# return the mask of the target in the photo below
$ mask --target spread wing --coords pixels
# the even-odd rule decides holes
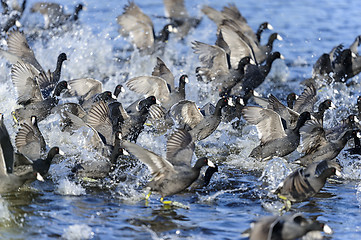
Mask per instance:
[[[190,166],[195,146],[195,145],[190,134],[185,130],[178,130],[172,134],[168,140],[167,145],[167,152],[166,157],[168,161],[174,165],[183,165],[185,164]]]
[[[152,75],[153,76],[159,77],[165,80],[170,87],[172,91],[175,89],[174,82],[174,76],[172,73],[162,60],[158,57],[157,58],[157,63],[153,70]]]
[[[256,125],[262,143],[265,143],[273,139],[281,138],[286,136],[281,120],[280,115],[274,111],[270,109],[265,109],[258,107],[249,106],[244,108],[242,112],[245,119],[250,123]]]
[[[68,85],[70,88],[68,91],[71,96],[82,96],[82,99],[85,101],[89,99],[93,96],[102,92],[102,83],[99,81],[95,79],[89,78],[81,78],[79,79],[74,79],[67,81]]]
[[[225,75],[229,73],[229,67],[228,65],[226,52],[221,48],[220,47],[207,44],[200,42],[196,41],[192,43],[193,45],[192,47],[195,53],[199,55],[199,60],[203,65],[204,67],[208,68],[212,72],[217,72],[217,75]]]
[[[180,125],[186,124],[192,128],[193,128],[202,121],[204,117],[203,116],[198,108],[194,102],[187,100],[183,100],[172,106],[172,107],[170,111],[171,115],[177,124]]]
[[[322,126],[321,122],[317,120],[310,120],[306,122],[304,126],[300,128],[300,134],[301,136],[300,141],[300,145],[298,149],[307,154],[309,154],[316,151],[319,147],[326,145],[328,143],[325,136],[325,131]]]
[[[163,0],[165,8],[165,13],[167,17],[172,18],[178,19],[183,18],[188,18],[189,16],[187,11],[185,7],[184,0]]]
[[[307,87],[306,87],[302,93],[297,99],[294,105],[294,111],[299,112],[297,113],[302,113],[306,111],[311,112],[313,112],[314,105],[317,99],[316,98],[316,90],[315,86],[311,85]]]
[[[147,165],[153,175],[158,175],[165,171],[173,171],[175,172],[173,165],[169,162],[156,154],[137,145],[137,144],[126,141],[125,141],[121,143],[121,147],[124,148],[130,153],[136,157],[145,164]]]
[[[157,100],[161,102],[165,102],[169,99],[170,95],[170,91],[165,80],[159,77],[149,76],[140,76],[130,79],[126,84],[126,86],[131,90],[141,94],[145,94],[147,96],[155,96]]]
[[[150,18],[142,12],[138,6],[134,2],[130,2],[129,4],[125,6],[123,15],[118,16],[117,21],[121,27],[120,32],[123,36],[130,36],[134,45],[139,49],[146,49],[154,45],[154,41],[153,24]]]
[[[28,65],[29,64],[27,64],[23,62],[18,62],[12,66],[11,71],[11,79],[16,89],[18,94],[18,98],[17,102],[20,104],[25,104],[31,102],[33,102],[42,101],[43,99],[35,76]]]
[[[40,72],[44,71],[40,64],[39,63],[36,59],[33,51],[29,46],[25,36],[24,34],[18,31],[15,31],[11,32],[7,40],[8,48],[8,52],[18,57],[23,61],[27,63],[32,65],[34,67]]]

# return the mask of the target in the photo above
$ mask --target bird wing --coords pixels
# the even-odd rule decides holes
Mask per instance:
[[[310,86],[306,87],[302,93],[297,99],[295,102],[293,109],[297,112],[300,113],[308,111],[309,113],[313,112],[314,105],[317,99],[316,98],[316,90],[315,86],[311,84]]]
[[[220,25],[220,29],[222,33],[223,38],[229,47],[230,51],[231,51],[230,58],[231,65],[233,69],[237,69],[238,67],[239,61],[243,58],[247,56],[249,56],[257,63],[254,52],[252,48],[249,40],[244,34],[239,31],[237,31],[227,23],[231,21],[226,21],[225,24]]]
[[[23,62],[18,62],[12,66],[11,71],[11,79],[16,89],[18,94],[18,98],[17,102],[20,104],[28,102],[33,102],[42,101],[43,99],[36,78],[37,78],[33,73],[30,68],[29,65]]]
[[[145,94],[147,96],[155,96],[157,100],[161,102],[165,102],[169,100],[170,95],[170,91],[165,80],[159,77],[151,76],[140,76],[131,79],[127,81],[126,85],[129,89],[133,91],[141,94]]]
[[[201,10],[207,17],[217,24],[217,26],[220,25],[225,18],[223,14],[219,11],[209,6],[204,6]]]
[[[91,78],[81,78],[79,79],[74,79],[67,81],[68,85],[70,88],[67,92],[72,96],[82,96],[82,99],[85,101],[89,99],[93,96],[102,92],[102,83],[99,81],[95,79]]]
[[[225,51],[221,48],[217,46],[214,46],[197,41],[196,41],[192,43],[193,45],[192,47],[194,51],[194,53],[199,55],[199,60],[203,65],[204,67],[209,68],[211,72],[217,72],[218,75],[225,75],[229,73],[229,69],[227,61],[227,56]]]
[[[298,151],[304,152],[307,154],[309,154],[316,151],[319,147],[326,145],[328,143],[325,136],[325,131],[322,126],[322,123],[318,120],[308,120],[300,129],[300,133],[301,137],[300,140],[300,144],[298,148]]]
[[[242,112],[245,119],[250,123],[256,125],[260,138],[261,142],[264,143],[274,139],[281,138],[286,136],[281,120],[280,115],[274,111],[270,109],[265,109],[258,107],[250,106],[244,108]]]
[[[123,14],[117,17],[117,23],[121,26],[120,33],[124,36],[130,36],[134,45],[140,49],[146,49],[154,45],[154,41],[153,24],[150,18],[145,14],[141,10],[134,2],[130,2],[129,4],[125,6]]]
[[[166,159],[173,165],[183,165],[185,164],[190,166],[195,146],[194,141],[193,143],[192,138],[188,131],[184,130],[178,130],[171,135],[167,142],[167,148]]]
[[[24,34],[18,31],[15,31],[11,32],[7,40],[8,48],[8,53],[13,54],[18,57],[23,61],[27,63],[32,65],[34,67],[40,72],[44,71],[43,69],[35,57],[33,50],[29,47],[28,43]]]
[[[170,87],[170,88],[173,92],[175,88],[174,83],[174,76],[172,73],[162,60],[158,57],[157,58],[157,63],[153,70],[152,75],[152,76],[159,77],[165,80]]]
[[[106,142],[106,144],[112,144],[113,142],[112,136],[113,130],[111,121],[109,117],[110,115],[110,111],[108,106],[104,101],[100,101],[95,104],[92,107],[89,112],[87,116],[86,123],[93,127],[96,130],[105,138]]]
[[[184,0],[163,0],[165,9],[165,13],[166,17],[178,19],[187,18],[189,17],[189,15],[185,7]]]
[[[15,143],[16,147],[18,150],[27,145],[31,146],[31,152],[35,153],[35,155],[29,156],[31,160],[35,160],[40,158],[41,156],[41,147],[40,140],[35,134],[33,128],[26,123],[23,123],[15,138]],[[19,152],[25,155],[29,155],[24,152]]]
[[[192,128],[193,128],[202,121],[204,117],[203,116],[198,108],[195,103],[195,102],[187,100],[183,100],[177,103],[178,104],[173,105],[170,111],[172,117],[178,125],[186,124]]]
[[[137,144],[126,141],[125,141],[121,143],[121,147],[125,148],[127,151],[136,157],[145,164],[147,165],[153,175],[160,173],[161,173],[165,170],[167,170],[175,172],[173,165],[168,161],[162,158],[156,154],[137,145]]]

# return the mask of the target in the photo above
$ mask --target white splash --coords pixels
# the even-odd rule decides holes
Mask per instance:
[[[77,224],[70,226],[67,228],[62,236],[62,238],[66,239],[67,240],[80,240],[89,239],[93,237],[94,236],[94,232],[92,232],[92,228],[89,226],[85,224]]]
[[[86,192],[84,188],[80,185],[70,181],[71,180],[65,179],[61,179],[58,184],[56,191],[59,194],[64,195],[68,195],[75,196],[84,195]]]

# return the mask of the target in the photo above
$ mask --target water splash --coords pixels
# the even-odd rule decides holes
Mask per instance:
[[[77,240],[90,239],[94,236],[94,232],[92,232],[92,228],[89,226],[85,224],[77,224],[70,226],[67,228],[62,236],[62,238],[69,240]]]

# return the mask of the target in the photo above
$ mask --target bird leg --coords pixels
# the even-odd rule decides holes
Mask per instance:
[[[284,209],[286,212],[289,211],[291,209],[291,205],[292,205],[291,201],[286,198],[285,196],[278,194],[278,197],[283,200],[284,204],[284,206],[278,211],[282,212]]]
[[[160,202],[164,204],[164,205],[173,206],[186,209],[190,209],[189,206],[187,206],[179,202],[173,201],[164,201],[164,199],[165,198],[161,197]]]
[[[12,110],[11,114],[15,123],[15,124],[19,124],[19,123],[15,115],[15,112],[13,111]]]

